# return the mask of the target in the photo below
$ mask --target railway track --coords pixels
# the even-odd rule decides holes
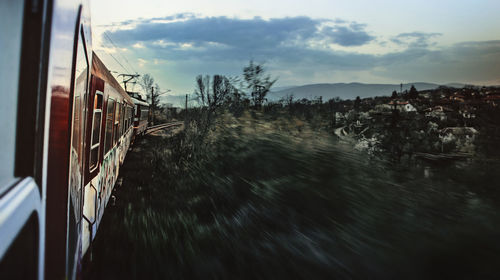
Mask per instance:
[[[177,122],[174,122],[161,124],[152,126],[147,128],[145,134],[150,134],[150,133],[158,131],[164,129],[168,128],[175,127],[182,125],[184,123],[181,121]]]

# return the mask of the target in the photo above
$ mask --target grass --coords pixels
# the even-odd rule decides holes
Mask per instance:
[[[206,279],[275,279],[280,278],[327,279],[358,279],[495,278],[500,250],[499,233],[499,164],[475,162],[463,166],[433,166],[434,175],[428,178],[423,176],[425,166],[420,163],[396,164],[367,156],[339,143],[329,135],[318,132],[299,120],[278,117],[270,121],[260,114],[245,114],[238,120],[225,114],[194,155],[191,138],[196,136],[196,130],[188,130],[170,138],[146,137],[129,154],[121,171],[125,183],[115,191],[117,204],[107,209],[93,248],[93,262],[85,268],[85,278]]]

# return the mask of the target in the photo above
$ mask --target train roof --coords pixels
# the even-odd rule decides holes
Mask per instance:
[[[124,100],[125,100],[130,104],[135,104],[135,103],[132,99],[121,86],[119,83],[110,72],[101,60],[96,54],[94,51],[92,54],[92,74],[97,76],[113,87],[119,94],[123,96]]]

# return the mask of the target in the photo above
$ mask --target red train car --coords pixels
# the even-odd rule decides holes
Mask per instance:
[[[88,1],[53,0],[25,1],[7,0],[0,2],[0,62],[0,82],[3,88],[0,116],[2,130],[0,141],[0,279],[20,278],[25,279],[75,279],[81,270],[81,262],[95,235],[134,132],[134,103],[109,72],[92,50],[92,40]]]
[[[147,129],[149,116],[150,114],[150,108],[148,103],[141,99],[132,97],[135,107],[134,123],[134,127],[135,135],[143,135]]]
[[[83,219],[81,231],[82,235],[82,252],[85,253],[94,237],[105,208],[118,175],[120,166],[123,161],[132,139],[133,133],[133,114],[134,104],[132,100],[122,88],[97,56],[93,54],[92,66],[87,119],[88,124],[85,137],[86,148],[85,153],[87,154],[83,177],[83,211],[81,215]],[[79,173],[72,173],[75,178],[82,177]],[[74,122],[73,127],[78,127]]]

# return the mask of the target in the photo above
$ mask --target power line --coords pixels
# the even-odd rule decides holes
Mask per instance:
[[[114,59],[122,68],[123,69],[127,72],[129,72],[129,70],[124,67],[113,55],[104,49],[103,50],[103,51]]]
[[[116,48],[119,49],[119,48],[114,42],[109,35],[107,31],[103,31],[105,32],[103,33],[108,41]],[[125,61],[136,74],[137,72],[134,68],[130,63],[126,57],[120,53],[119,53]]]
[[[118,77],[122,76],[122,81],[124,85],[125,89],[126,92],[127,90],[127,83],[130,82],[134,85],[136,84],[135,79],[139,77],[141,75],[137,74],[119,74]]]
[[[138,74],[132,75],[134,74],[119,74],[118,77],[121,76],[125,77],[124,78],[122,82],[123,82],[126,92],[127,90],[127,83],[130,82],[134,85],[133,86],[132,91],[135,87],[135,83],[136,84],[135,80],[133,81],[131,81],[131,80],[136,78],[140,76]],[[125,72],[130,73],[130,71],[123,66],[118,60],[117,58],[110,53],[104,49],[102,49],[105,53],[112,57],[122,68]],[[125,80],[126,75],[127,77],[131,77],[131,79]]]
[[[126,73],[131,73],[130,68],[129,70],[126,66],[125,68],[124,62],[119,59],[119,58],[115,56],[110,52],[109,52],[105,49],[102,50],[105,52],[110,56],[112,56],[115,61],[121,65],[122,69],[124,69]],[[104,48],[110,49],[114,49],[113,48],[109,43],[104,43],[106,42],[102,41],[101,44]]]

